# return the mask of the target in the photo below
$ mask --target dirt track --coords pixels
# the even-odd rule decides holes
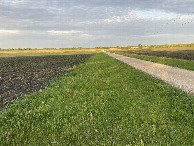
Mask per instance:
[[[137,69],[149,74],[166,82],[187,92],[188,93],[194,94],[194,71],[191,71],[174,67],[172,67],[165,65],[151,62],[133,58],[128,57],[121,55],[106,52],[106,54],[119,60]]]

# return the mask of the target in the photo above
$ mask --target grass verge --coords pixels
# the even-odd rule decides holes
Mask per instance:
[[[167,65],[180,68],[194,71],[194,61],[192,60],[176,59],[161,57],[149,56],[143,55],[139,55],[129,54],[123,53],[113,52],[115,53],[126,56],[139,59],[153,62]]]
[[[137,70],[104,54],[100,53],[92,57],[86,62],[54,82],[45,90],[40,93],[36,93],[12,105],[0,114],[0,140],[2,145],[92,145],[193,145],[194,141],[193,137],[194,131],[194,98],[186,93],[144,73]]]

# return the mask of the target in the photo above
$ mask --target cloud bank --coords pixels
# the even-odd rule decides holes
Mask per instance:
[[[0,0],[0,48],[6,48],[29,47],[36,48],[53,47],[57,48],[64,47],[77,47],[114,46],[123,46],[145,44],[188,43],[193,43],[194,35],[194,0],[138,0],[140,1],[132,0],[51,0]]]

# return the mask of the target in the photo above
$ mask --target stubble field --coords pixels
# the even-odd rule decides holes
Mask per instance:
[[[0,57],[11,57],[28,56],[38,56],[55,55],[66,55],[83,54],[89,54],[93,52],[91,51],[95,51],[95,50],[85,49],[73,49],[75,50],[69,49],[70,50],[66,49],[34,49],[30,50],[0,50]]]

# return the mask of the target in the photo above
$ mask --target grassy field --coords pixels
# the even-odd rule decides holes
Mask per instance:
[[[128,56],[129,57],[136,58],[148,61],[154,62],[171,66],[185,69],[194,71],[194,59],[193,61],[194,54],[194,50],[174,51],[157,51],[143,50],[139,50],[140,49],[136,50],[120,51],[111,51],[109,52],[116,53],[122,55]],[[158,56],[162,56],[163,57],[158,57]],[[171,57],[173,58],[170,58]]]
[[[26,98],[12,105],[6,110],[1,112],[0,117],[0,137],[1,145],[194,145],[194,100],[193,96],[187,94],[179,89],[172,87],[161,81],[135,69],[110,57],[105,54],[100,53],[93,56],[86,62],[72,70],[67,74],[53,82],[47,89],[29,96]]]

